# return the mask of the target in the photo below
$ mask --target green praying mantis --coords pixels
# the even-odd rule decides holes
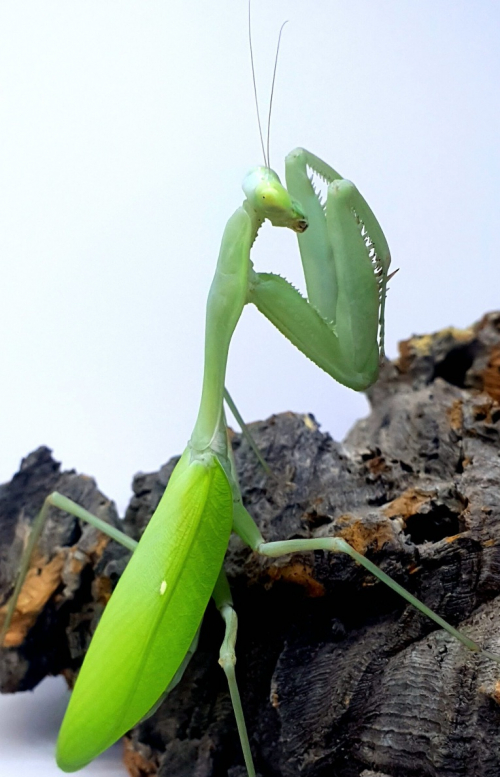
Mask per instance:
[[[202,617],[212,596],[226,626],[220,662],[226,672],[248,776],[255,775],[235,673],[236,616],[222,564],[231,532],[236,532],[252,551],[270,557],[315,550],[347,554],[472,650],[481,651],[480,646],[439,617],[339,537],[266,543],[242,501],[224,413],[225,377],[231,339],[245,305],[252,302],[303,354],[343,385],[361,392],[377,379],[384,338],[385,302],[390,263],[389,247],[376,217],[356,187],[318,157],[303,149],[295,149],[286,158],[286,189],[268,164],[251,169],[243,181],[244,201],[227,222],[207,304],[203,388],[198,415],[190,440],[171,477],[167,489],[139,544],[114,529],[58,493],[48,497],[39,513],[10,603],[1,638],[7,632],[27,568],[50,504],[96,525],[134,553],[108,604],[84,661],[61,729],[57,749],[57,763],[67,773],[83,767],[157,707],[167,691],[177,683],[195,648]],[[264,221],[297,232],[307,291],[306,300],[282,277],[255,271],[249,254]],[[315,173],[329,185],[326,203],[318,196],[310,176]]]
[[[310,152],[298,148],[286,157],[286,190],[268,166],[251,169],[243,183],[245,200],[227,222],[207,304],[204,377],[199,412],[191,438],[171,477],[166,490],[139,544],[112,528],[60,494],[49,495],[37,517],[3,629],[6,633],[32,552],[51,504],[95,525],[134,552],[104,612],[80,672],[61,728],[57,748],[57,764],[67,773],[83,767],[157,707],[167,691],[177,683],[196,645],[197,635],[209,598],[213,598],[227,626],[220,661],[227,675],[248,775],[255,775],[235,674],[236,617],[222,564],[231,531],[235,531],[253,551],[271,557],[313,550],[347,554],[475,652],[482,648],[440,618],[339,537],[266,543],[242,502],[224,412],[224,384],[230,341],[244,306],[251,302],[301,351],[342,384],[361,391],[377,380],[384,328],[384,308],[390,257],[385,237],[371,209],[354,185]],[[306,282],[307,300],[280,276],[255,272],[249,253],[264,220],[297,232]],[[312,170],[328,183],[328,197],[323,205],[310,179]]]

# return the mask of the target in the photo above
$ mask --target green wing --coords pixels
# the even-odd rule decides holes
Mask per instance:
[[[217,458],[209,454],[204,461],[189,462],[190,453],[186,451],[173,473],[163,497],[107,606],[94,636],[74,689],[58,740],[57,763],[63,771],[71,772],[81,768],[112,744],[147,714],[171,681],[191,644],[199,626],[220,570],[230,534],[232,521],[232,495],[228,480]]]

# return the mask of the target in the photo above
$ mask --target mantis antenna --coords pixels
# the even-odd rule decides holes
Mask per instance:
[[[270,97],[268,120],[267,131],[267,157],[268,167],[270,167],[270,130],[272,107],[276,75],[278,60],[280,46],[282,33],[285,26],[288,22],[287,19],[281,26],[278,37],[272,81]]]
[[[258,100],[254,62],[252,41],[251,24],[251,0],[248,1],[248,23],[249,45],[251,64],[253,87],[257,116],[260,140],[264,159],[264,166],[269,167],[268,161],[266,158],[266,152],[264,144]]]
[[[251,0],[248,1],[248,24],[249,44],[251,64],[252,78],[260,140],[264,159],[264,163],[266,167],[270,168],[270,129],[273,99],[276,76],[279,53],[280,46],[283,29],[288,22],[288,19],[282,24],[279,32],[274,65],[270,96],[267,129],[267,156],[264,142],[258,100],[252,42],[251,19]]]

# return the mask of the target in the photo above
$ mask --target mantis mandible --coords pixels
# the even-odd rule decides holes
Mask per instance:
[[[298,551],[320,550],[348,554],[471,649],[479,652],[480,646],[442,620],[341,539],[333,538],[266,543],[242,502],[228,435],[223,403],[226,368],[231,339],[245,304],[252,303],[305,355],[339,382],[357,391],[368,388],[377,378],[384,337],[384,309],[390,262],[388,245],[373,212],[355,186],[317,157],[301,148],[286,157],[286,189],[268,165],[251,169],[243,183],[245,199],[226,224],[214,278],[207,303],[204,376],[200,407],[192,435],[139,545],[117,533],[115,538],[134,552],[97,629],[75,687],[58,741],[57,762],[65,772],[80,769],[151,712],[178,679],[192,652],[207,603],[212,595],[227,627],[220,659],[228,678],[248,774],[255,775],[235,677],[236,618],[222,565],[231,530],[236,532],[252,550],[273,558]],[[254,271],[249,252],[265,219],[277,227],[285,227],[297,233],[307,289],[306,300],[282,277]],[[30,555],[50,503],[101,527],[108,535],[111,529],[59,494],[49,496],[40,513],[3,628],[7,630]],[[322,203],[309,179],[312,171],[329,184],[326,203]]]

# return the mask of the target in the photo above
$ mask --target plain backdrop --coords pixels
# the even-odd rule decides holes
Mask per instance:
[[[49,445],[64,467],[91,474],[124,512],[134,472],[154,470],[185,446],[195,419],[200,393],[203,350],[204,307],[225,222],[242,200],[241,183],[247,168],[262,163],[249,64],[246,0],[195,2],[184,0],[4,0],[0,7],[0,100],[1,412],[0,481],[10,480],[22,457],[41,444]],[[306,5],[298,0],[253,1],[254,51],[261,109],[266,116],[278,29],[287,18],[278,67],[271,131],[271,164],[282,175],[284,155],[298,144],[312,150],[357,184],[374,209],[386,233],[399,274],[392,282],[387,305],[387,353],[396,356],[398,340],[451,325],[464,327],[498,305],[498,270],[500,7],[494,0],[439,0],[317,0]],[[301,355],[253,309],[245,310],[231,347],[227,383],[246,421],[287,410],[312,412],[326,430],[340,440],[355,419],[368,411],[364,397],[337,385]],[[59,773],[52,760],[52,746],[66,696],[57,680],[37,694],[1,701],[0,773],[50,777]],[[265,226],[252,254],[257,269],[279,272],[303,289],[294,235]],[[122,775],[123,769],[114,756],[89,768],[88,775]]]

